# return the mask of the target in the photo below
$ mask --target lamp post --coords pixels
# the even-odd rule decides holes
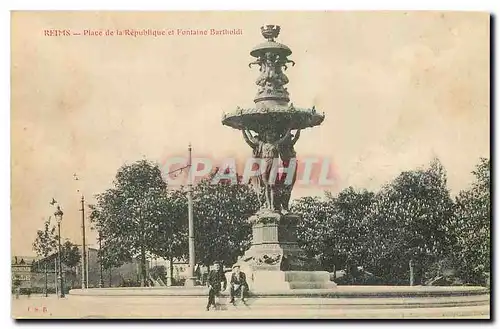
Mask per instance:
[[[81,207],[81,217],[82,225],[81,223],[82,233],[82,260],[81,264],[82,268],[82,289],[84,289],[88,288],[88,281],[86,267],[87,269],[87,262],[86,241],[85,218],[85,199],[82,191],[81,194],[81,201],[80,199]],[[75,174],[74,172],[73,177],[75,181],[79,181],[80,179],[76,173]],[[80,189],[77,189],[77,192],[80,192]]]
[[[81,214],[82,228],[82,289],[86,289],[88,284],[86,274],[86,265],[87,261],[86,246],[86,241],[85,220],[85,200],[83,195],[82,193],[81,200],[81,209],[80,209],[82,216]]]
[[[196,284],[195,271],[194,273],[195,261],[195,235],[194,231],[193,210],[193,199],[192,195],[193,191],[193,180],[191,167],[192,165],[192,147],[190,142],[188,148],[188,162],[186,166],[177,169],[169,172],[168,171],[167,176],[176,172],[181,172],[185,169],[188,169],[188,189],[187,193],[188,205],[188,241],[189,263],[188,277],[185,282],[185,286],[193,286]],[[172,266],[172,259],[170,262],[170,266]]]
[[[191,143],[189,143],[188,150],[189,154],[188,163],[187,167],[189,168],[188,175],[188,189],[187,193],[188,205],[188,233],[189,241],[188,239],[189,259],[189,270],[188,277],[184,284],[187,286],[194,286],[196,281],[195,280],[195,275],[194,271],[195,263],[195,240],[194,233],[193,210],[193,203],[192,194],[193,190],[192,173],[192,150]]]
[[[63,298],[65,297],[64,292],[64,287],[62,271],[61,242],[61,225],[63,214],[62,210],[61,210],[59,204],[57,207],[56,213],[55,211],[54,215],[56,218],[58,226],[58,254],[59,270],[58,277],[60,284],[60,297]]]

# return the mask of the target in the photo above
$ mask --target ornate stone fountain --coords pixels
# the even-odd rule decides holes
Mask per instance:
[[[297,171],[297,160],[294,146],[300,136],[300,130],[320,125],[324,119],[324,114],[317,113],[314,107],[307,109],[295,107],[290,101],[289,94],[285,86],[290,81],[284,73],[290,63],[293,67],[296,63],[288,58],[292,53],[289,47],[275,41],[279,34],[281,27],[274,25],[266,25],[260,29],[266,41],[251,49],[250,55],[257,59],[248,65],[258,65],[261,73],[256,81],[258,90],[254,100],[255,108],[237,108],[235,112],[224,115],[222,124],[242,131],[244,140],[252,148],[254,160],[258,165],[257,175],[252,181],[261,201],[261,209],[249,219],[253,228],[252,247],[239,259],[238,263],[251,279],[250,285],[256,290],[307,288],[326,288],[336,285],[329,278],[328,272],[316,271],[318,267],[314,259],[309,259],[297,244],[296,229],[300,217],[287,211]],[[278,174],[279,165],[286,170],[284,174]]]
[[[237,262],[247,275],[252,296],[249,300],[253,318],[268,318],[270,306],[275,310],[274,318],[312,317],[322,311],[323,317],[336,318],[373,317],[397,318],[427,315],[433,317],[474,316],[489,314],[489,289],[481,287],[361,286],[336,286],[329,279],[329,273],[317,270],[317,264],[306,256],[296,243],[296,226],[300,218],[287,210],[295,176],[294,165],[296,158],[293,146],[300,136],[299,130],[320,125],[324,119],[324,115],[317,113],[314,108],[308,109],[295,108],[289,101],[289,94],[285,87],[289,80],[284,73],[288,64],[295,65],[288,58],[292,51],[286,46],[274,41],[280,30],[279,26],[267,25],[262,28],[262,34],[267,40],[254,48],[250,54],[257,59],[252,63],[260,66],[260,75],[257,81],[259,88],[255,100],[255,107],[247,109],[239,108],[233,113],[223,116],[223,124],[242,131],[244,139],[253,148],[253,156],[264,164],[266,170],[267,157],[276,155],[285,163],[288,170],[287,176],[273,179],[271,172],[264,170],[254,181],[257,191],[264,190],[261,210],[249,218],[254,228],[252,245]],[[156,317],[183,318],[208,316],[204,310],[208,292],[206,287],[131,287],[118,288],[71,289],[68,298],[73,307],[63,308],[68,312],[64,317],[101,317],[102,311],[113,305],[112,318]],[[296,130],[293,136],[291,130]]]

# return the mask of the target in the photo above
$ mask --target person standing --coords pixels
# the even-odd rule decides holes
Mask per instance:
[[[209,311],[211,305],[212,306],[216,307],[215,298],[220,295],[221,290],[226,290],[227,286],[227,280],[221,268],[220,263],[216,262],[214,264],[214,269],[210,271],[207,280],[207,285],[209,289],[208,298],[208,303],[205,310]],[[223,289],[221,288],[223,284]]]
[[[201,283],[202,285],[206,285],[207,277],[209,270],[208,272],[208,267],[204,265],[201,265],[200,267],[201,279]]]
[[[246,276],[244,272],[240,271],[240,265],[233,265],[233,272],[231,276],[230,287],[230,303],[235,304],[235,299],[234,301],[235,296],[239,295],[241,297],[241,301],[245,304],[245,295],[248,290],[248,285],[246,280]]]

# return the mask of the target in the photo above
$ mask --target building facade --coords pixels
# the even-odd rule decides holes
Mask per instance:
[[[31,287],[31,281],[33,276],[32,267],[33,262],[37,260],[37,257],[27,256],[14,256],[11,260],[11,268],[12,280],[13,286],[16,279],[19,283],[21,288],[27,287]]]

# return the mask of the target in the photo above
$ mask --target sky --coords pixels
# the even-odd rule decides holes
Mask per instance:
[[[321,126],[304,130],[296,146],[298,156],[312,156],[328,159],[335,171],[335,185],[327,188],[334,192],[350,186],[375,190],[401,172],[427,165],[433,157],[438,157],[447,170],[449,187],[453,195],[469,186],[473,178],[471,174],[480,157],[489,157],[490,139],[489,76],[489,14],[476,12],[167,12],[13,12],[11,27],[11,252],[16,255],[33,255],[32,244],[45,219],[55,211],[48,201],[55,197],[65,211],[61,235],[81,244],[80,192],[92,203],[94,195],[110,187],[117,169],[124,164],[144,159],[161,163],[170,157],[186,154],[188,142],[193,144],[193,156],[206,156],[216,160],[231,157],[242,159],[252,153],[237,131],[221,124],[222,113],[235,110],[236,106],[251,107],[256,91],[257,67],[249,68],[251,48],[263,41],[259,28],[266,23],[282,26],[278,41],[290,47],[295,65],[286,71],[291,101],[297,107],[315,107],[327,117]],[[166,29],[242,29],[241,35],[136,37],[126,36],[46,36],[44,30],[67,30],[84,34],[84,30]],[[325,189],[318,186],[295,188],[293,196],[322,195]],[[95,243],[95,233],[87,230],[89,243]]]

